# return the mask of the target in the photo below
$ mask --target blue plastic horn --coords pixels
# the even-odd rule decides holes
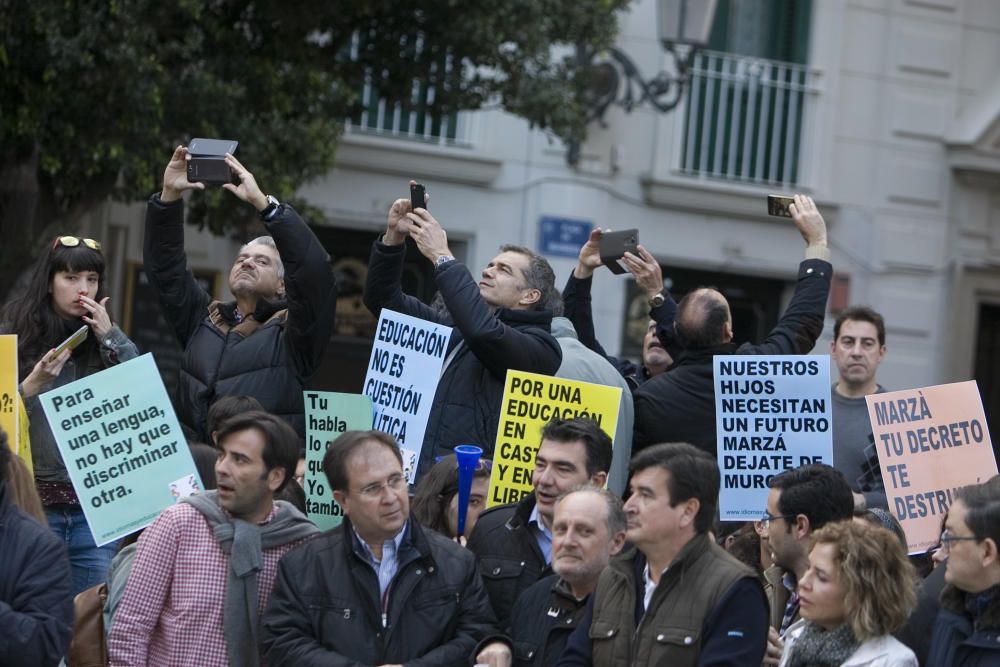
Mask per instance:
[[[462,536],[465,531],[465,526],[472,484],[477,466],[483,451],[480,447],[473,445],[458,445],[454,449],[458,464],[458,506],[457,535]]]

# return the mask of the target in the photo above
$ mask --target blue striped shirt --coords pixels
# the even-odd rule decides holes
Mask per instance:
[[[399,564],[398,557],[399,550],[405,536],[408,525],[408,521],[392,540],[383,541],[381,559],[377,558],[367,542],[352,528],[355,536],[370,564],[376,572],[379,581],[380,597],[385,598],[387,589],[398,571]]]

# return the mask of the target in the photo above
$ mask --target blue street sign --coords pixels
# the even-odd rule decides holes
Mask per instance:
[[[560,257],[577,258],[580,249],[587,240],[594,224],[586,220],[573,219],[547,216],[542,216],[539,221],[539,250],[541,254]]]

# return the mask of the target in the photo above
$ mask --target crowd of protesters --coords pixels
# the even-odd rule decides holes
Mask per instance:
[[[883,317],[866,306],[844,309],[833,325],[833,466],[811,463],[773,476],[758,522],[720,523],[712,358],[719,355],[808,354],[822,332],[832,274],[824,219],[810,198],[796,195],[789,211],[805,243],[793,297],[773,330],[758,344],[735,340],[729,304],[720,291],[699,287],[675,302],[650,251],[641,246],[621,259],[649,301],[649,324],[638,364],[609,356],[596,337],[590,297],[602,231],[592,232],[561,295],[550,263],[527,247],[506,244],[477,277],[451,253],[446,232],[429,211],[401,198],[391,205],[385,233],[373,244],[363,302],[377,317],[383,308],[453,327],[413,486],[408,485],[399,443],[380,431],[348,431],[329,444],[321,471],[344,516],[341,525],[323,533],[304,515],[302,390],[309,385],[333,331],[337,289],[329,258],[314,234],[291,207],[264,193],[250,172],[230,154],[224,158],[236,179],[222,187],[257,210],[268,233],[242,246],[229,274],[232,302],[215,301],[202,291],[185,264],[183,193],[205,185],[187,180],[188,152],[182,145],[170,156],[161,191],[149,199],[143,248],[146,270],[185,354],[174,406],[206,489],[164,510],[150,526],[118,542],[96,545],[38,396],[141,354],[109,316],[104,255],[98,240],[59,235],[44,249],[24,290],[2,313],[0,332],[18,334],[19,392],[28,420],[34,478],[0,431],[0,665],[518,665],[954,666],[1000,664],[1000,477],[956,490],[933,559],[907,555],[907,538],[888,506],[863,397],[885,391],[875,378],[886,351]],[[526,371],[623,388],[614,441],[591,418],[554,419],[539,432],[530,492],[517,503],[485,509],[507,370]],[[401,280],[407,242],[432,263],[439,298],[430,306],[403,292]],[[462,508],[455,445],[473,442],[485,450]],[[56,353],[55,346],[83,326],[89,334],[81,346]]]

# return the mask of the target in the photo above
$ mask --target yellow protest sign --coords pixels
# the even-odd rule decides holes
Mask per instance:
[[[622,388],[562,379],[519,371],[508,371],[506,379],[492,469],[488,502],[489,507],[518,501],[532,491],[532,475],[536,453],[541,441],[541,428],[552,419],[570,419],[578,417],[588,417],[597,421],[603,431],[614,440]]]
[[[890,508],[903,527],[911,554],[922,553],[938,543],[944,517],[954,498],[954,491],[962,486],[981,483],[997,474],[997,466],[978,388],[975,380],[957,383],[871,395],[866,398],[879,460]]]
[[[18,416],[18,399],[17,386],[18,382],[17,367],[17,335],[0,335],[0,426],[7,435],[9,446],[15,454],[19,453],[18,443],[19,439]]]

